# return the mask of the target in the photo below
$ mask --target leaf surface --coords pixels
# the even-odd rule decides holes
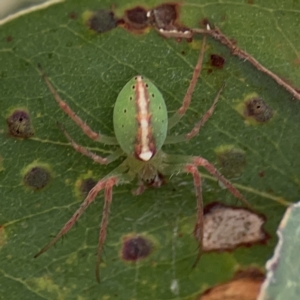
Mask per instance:
[[[57,121],[63,123],[69,133],[76,141],[103,156],[109,155],[115,148],[90,141],[57,105],[38,72],[37,63],[41,64],[61,96],[90,127],[108,135],[113,135],[112,113],[115,100],[122,87],[135,75],[142,74],[151,79],[164,96],[170,116],[180,107],[195,65],[202,38],[198,36],[190,43],[164,39],[153,30],[137,35],[120,28],[101,34],[91,33],[81,17],[87,10],[110,9],[111,1],[74,1],[59,4],[21,17],[0,27],[0,111],[1,115],[0,136],[0,227],[0,295],[9,295],[11,299],[83,299],[194,299],[207,288],[231,278],[237,269],[252,266],[263,267],[276,242],[276,229],[285,209],[284,201],[294,202],[299,197],[300,175],[299,142],[298,138],[300,103],[265,74],[260,73],[250,64],[231,55],[226,47],[209,38],[201,76],[187,114],[173,130],[172,134],[188,132],[208,109],[221,85],[226,81],[226,86],[214,114],[197,136],[189,142],[165,147],[167,153],[203,156],[223,171],[217,157],[218,149],[233,146],[245,153],[245,163],[238,177],[232,178],[256,211],[266,217],[265,229],[271,237],[267,244],[242,247],[230,252],[204,254],[196,268],[191,268],[197,253],[197,245],[192,233],[196,218],[196,200],[191,176],[184,174],[173,176],[162,188],[147,190],[142,196],[133,196],[130,191],[136,187],[136,182],[114,188],[113,199],[101,270],[101,286],[96,283],[94,275],[98,234],[103,204],[103,194],[99,196],[63,241],[37,259],[32,258],[60,229],[79,206],[84,197],[78,190],[78,181],[88,178],[99,180],[119,164],[121,160],[106,166],[99,165],[75,152],[56,125]],[[207,18],[265,66],[292,84],[300,86],[300,34],[297,27],[300,17],[300,5],[297,1],[280,3],[271,1],[226,1],[220,2],[196,1],[184,1],[180,8],[180,19],[186,26],[199,27],[199,20]],[[147,259],[135,263],[121,261],[120,254],[124,235],[145,234],[153,241],[154,251]],[[264,124],[249,124],[238,112],[238,107],[254,92],[273,110],[273,118]],[[6,120],[14,109],[25,109],[29,114],[35,134],[31,138],[21,139],[9,136]],[[229,192],[221,188],[214,179],[203,172],[203,194],[205,205],[215,200],[234,207],[241,205]],[[24,175],[30,166],[42,166],[48,171],[51,179],[46,187],[36,191],[24,186]],[[159,5],[159,1],[118,1],[113,2],[120,17],[125,9],[144,4],[147,8]],[[210,57],[214,53],[226,58],[222,70],[211,66]]]

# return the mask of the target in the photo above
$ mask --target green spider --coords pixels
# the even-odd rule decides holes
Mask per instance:
[[[114,107],[113,121],[115,137],[110,137],[95,132],[73,112],[69,106],[62,100],[40,66],[41,74],[46,84],[60,107],[81,129],[88,137],[95,141],[110,145],[120,145],[119,149],[107,157],[102,157],[90,151],[83,146],[76,143],[60,124],[61,129],[75,150],[100,164],[109,164],[122,156],[126,156],[123,162],[95,185],[90,191],[81,205],[52,241],[38,252],[34,257],[37,257],[46,251],[70,230],[85,210],[94,200],[100,191],[104,189],[104,205],[99,237],[97,256],[96,273],[97,282],[100,282],[99,268],[102,250],[106,237],[109,213],[112,200],[112,192],[113,186],[132,182],[137,176],[139,185],[134,194],[138,195],[143,193],[146,187],[161,187],[164,176],[170,176],[184,172],[192,173],[197,201],[197,220],[195,225],[194,234],[198,242],[199,250],[195,264],[201,256],[201,247],[203,236],[203,206],[201,180],[197,167],[201,166],[223,183],[228,190],[247,205],[248,203],[238,190],[226,179],[222,176],[216,168],[204,158],[197,156],[188,156],[167,154],[161,149],[163,145],[187,141],[196,135],[212,114],[222,91],[223,87],[218,92],[211,107],[189,133],[175,136],[167,136],[167,132],[176,125],[183,116],[190,105],[192,95],[201,70],[205,47],[206,37],[204,37],[196,66],[182,105],[173,116],[168,119],[166,104],[159,90],[146,78],[142,76],[137,76],[131,79],[124,87],[119,94]]]

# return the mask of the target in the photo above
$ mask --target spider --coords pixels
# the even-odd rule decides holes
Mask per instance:
[[[218,92],[211,107],[189,133],[175,136],[167,135],[168,131],[176,125],[184,115],[190,104],[193,92],[201,71],[206,41],[206,37],[204,36],[197,62],[188,88],[181,107],[169,119],[165,102],[162,95],[153,83],[143,76],[136,76],[127,83],[119,94],[114,107],[113,121],[115,137],[106,136],[94,131],[78,116],[72,110],[61,98],[39,64],[39,70],[44,81],[60,107],[81,129],[88,137],[95,141],[110,145],[119,145],[119,149],[106,157],[102,157],[92,152],[83,146],[76,143],[63,127],[59,124],[61,130],[76,151],[90,158],[98,164],[109,164],[122,156],[126,157],[120,165],[99,181],[90,191],[80,206],[69,220],[62,228],[53,240],[38,252],[34,257],[37,257],[46,251],[70,230],[89,205],[93,202],[100,191],[104,190],[104,205],[98,243],[96,271],[96,279],[100,283],[100,267],[101,255],[106,236],[110,208],[112,201],[112,192],[114,186],[131,182],[137,177],[138,181],[138,187],[134,193],[136,195],[142,194],[146,188],[151,187],[159,188],[163,183],[165,176],[186,172],[192,174],[195,189],[197,204],[197,220],[195,225],[194,232],[198,245],[198,254],[194,266],[201,256],[201,246],[203,235],[203,207],[201,177],[197,167],[201,166],[214,176],[237,198],[241,200],[248,206],[248,202],[242,195],[210,162],[199,156],[188,156],[168,154],[161,149],[163,145],[187,141],[197,135],[199,131],[213,113],[224,86],[224,84]]]

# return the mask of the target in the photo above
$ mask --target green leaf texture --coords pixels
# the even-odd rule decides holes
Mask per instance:
[[[298,280],[299,274],[299,256],[298,252],[299,246],[299,219],[300,215],[299,206],[299,202],[288,208],[281,222],[277,232],[279,240],[276,246],[273,257],[267,262],[267,278],[264,283],[258,299],[261,300],[274,299],[278,300],[285,299],[295,299],[299,298],[300,288]]]
[[[41,64],[61,96],[81,118],[94,129],[108,135],[113,135],[112,115],[114,103],[120,90],[135,75],[142,74],[149,78],[163,93],[170,116],[180,107],[197,60],[202,37],[197,35],[192,42],[165,39],[152,29],[143,34],[134,34],[119,27],[101,34],[91,33],[81,17],[86,12],[115,7],[118,16],[125,10],[136,6],[153,7],[161,1],[91,0],[74,0],[54,5],[46,9],[23,16],[0,27],[0,291],[0,299],[195,299],[207,288],[230,279],[237,269],[255,266],[261,269],[271,255],[277,238],[275,232],[287,204],[298,199],[300,186],[299,131],[300,103],[265,74],[261,73],[248,63],[232,55],[228,49],[211,38],[208,38],[202,73],[194,94],[191,105],[182,121],[172,130],[172,134],[188,132],[208,109],[224,81],[226,86],[214,114],[197,137],[188,142],[165,147],[167,153],[203,156],[226,173],[217,156],[219,149],[234,147],[244,154],[243,168],[229,177],[240,189],[256,212],[266,217],[264,228],[272,238],[265,244],[237,248],[230,252],[213,252],[204,254],[196,268],[191,268],[197,254],[197,244],[192,234],[196,218],[196,204],[192,176],[183,173],[166,180],[167,184],[158,189],[150,189],[140,196],[133,196],[131,192],[136,186],[136,182],[114,188],[108,231],[101,267],[101,285],[97,283],[94,276],[99,227],[103,205],[103,193],[96,200],[62,241],[37,259],[32,258],[63,226],[79,206],[84,197],[78,190],[78,183],[86,178],[100,180],[123,160],[104,166],[98,165],[74,151],[55,123],[60,121],[76,141],[103,156],[109,155],[115,149],[89,140],[57,105],[38,72],[37,63]],[[215,1],[192,1],[183,1],[180,6],[180,21],[187,26],[199,27],[199,21],[206,17],[265,66],[294,86],[300,86],[300,1]],[[136,263],[122,261],[120,254],[125,235],[142,234],[153,242],[153,251],[149,257]],[[247,122],[237,109],[251,94],[256,94],[272,109],[273,117],[263,124]],[[205,204],[215,201],[231,206],[243,206],[228,191],[220,187],[214,178],[202,170],[203,174],[203,195]],[[9,136],[6,120],[15,109],[23,110],[30,119],[29,138],[23,139]],[[24,179],[33,166],[37,174],[42,169],[41,181],[34,190],[25,186]],[[220,69],[211,66],[210,57],[214,53],[225,58],[224,68]]]

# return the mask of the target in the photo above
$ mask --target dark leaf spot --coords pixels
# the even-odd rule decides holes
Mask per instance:
[[[124,19],[129,28],[135,30],[140,30],[146,28],[148,25],[147,11],[142,7],[138,6],[134,8],[126,11],[125,14]]]
[[[81,194],[83,198],[85,198],[93,187],[95,186],[97,182],[92,178],[89,178],[82,180],[80,183],[79,189]]]
[[[225,60],[222,56],[215,54],[211,54],[210,57],[210,61],[211,65],[215,67],[220,69],[223,68],[224,62],[225,64]]]
[[[15,110],[6,120],[9,129],[9,133],[13,136],[23,138],[28,138],[32,136],[33,136],[34,132],[31,123],[30,117],[27,111],[23,110]]]
[[[178,27],[175,24],[177,20],[178,16],[178,4],[166,3],[161,5],[160,5],[153,9],[150,13],[150,21],[153,26],[159,29],[173,29],[173,27]]]
[[[109,10],[98,10],[100,11],[93,12],[87,22],[87,24],[91,30],[92,30],[98,33],[103,33],[108,31],[116,27],[117,25],[117,20],[115,17],[113,12]]]
[[[45,187],[49,182],[51,178],[50,172],[45,168],[40,166],[35,166],[37,167],[33,167],[29,170],[27,172],[24,176],[23,180],[25,185],[29,187],[34,190],[39,190]]]
[[[135,261],[141,259],[143,259],[150,255],[152,251],[153,247],[151,241],[141,236],[136,236],[134,237],[128,237],[124,238],[124,240],[122,252],[122,258],[127,261]]]
[[[252,117],[258,122],[259,122],[263,123],[268,121],[272,118],[273,114],[273,110],[260,98],[253,98],[246,101],[246,108],[244,112],[245,116],[248,117]]]
[[[78,17],[77,13],[73,12],[72,11],[69,15],[69,18],[72,19],[77,19]]]

